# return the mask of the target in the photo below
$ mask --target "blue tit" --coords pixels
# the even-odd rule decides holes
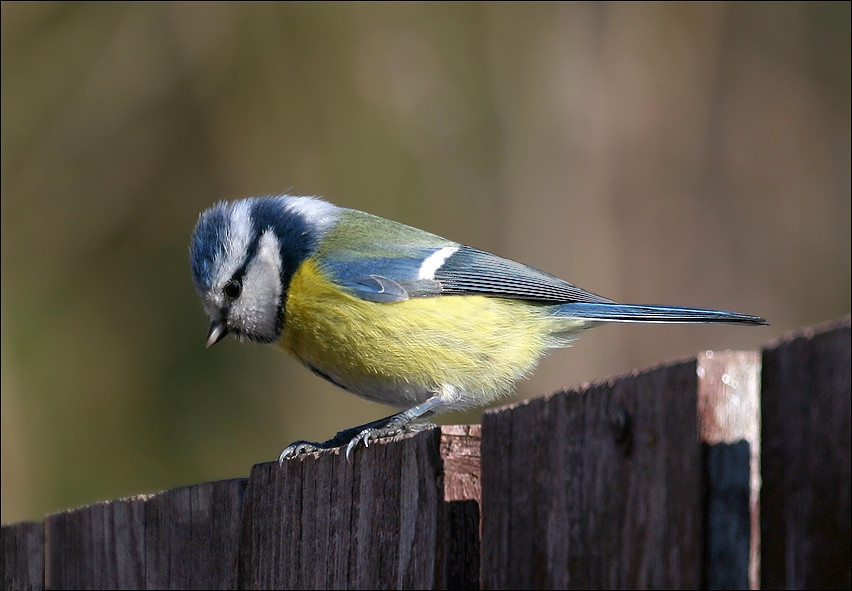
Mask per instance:
[[[403,410],[382,420],[342,431],[325,443],[295,442],[283,451],[279,459],[346,444],[347,452],[371,439],[418,428],[411,423],[445,411],[484,406],[510,393],[516,381],[530,373],[544,353],[569,345],[583,330],[608,322],[767,324],[763,318],[730,312],[654,305],[622,305],[584,290],[540,270],[402,224],[355,210],[338,207],[318,198],[283,196],[220,202],[201,214],[191,241],[190,262],[195,288],[211,321],[207,338],[208,348],[230,334],[241,340],[270,344],[289,353],[317,375],[358,396]]]

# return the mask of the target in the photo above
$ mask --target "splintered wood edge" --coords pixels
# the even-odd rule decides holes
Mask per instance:
[[[441,427],[441,454],[444,464],[444,501],[472,500],[481,501],[481,455],[480,451],[481,435],[481,425],[453,425]]]

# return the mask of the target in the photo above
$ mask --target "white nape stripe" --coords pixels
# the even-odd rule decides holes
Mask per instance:
[[[222,260],[218,261],[218,273],[213,283],[221,287],[245,261],[252,236],[251,207],[248,199],[234,202],[230,212],[229,226],[224,239],[224,255]]]
[[[324,232],[338,218],[339,214],[340,208],[319,198],[309,197],[298,197],[283,195],[278,198],[283,200],[285,204],[285,208],[301,216],[311,225],[313,230],[319,232]]]
[[[453,254],[459,250],[459,246],[452,246],[450,247],[445,247],[435,252],[426,258],[421,264],[418,275],[418,279],[433,280],[436,272]]]
[[[230,244],[226,245],[234,248],[235,252],[241,253],[247,249],[251,239],[252,228],[251,215],[251,205],[249,200],[243,200],[234,202],[230,220],[229,237]]]

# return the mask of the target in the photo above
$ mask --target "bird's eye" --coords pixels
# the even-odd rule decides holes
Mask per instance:
[[[230,281],[224,286],[224,291],[225,295],[232,299],[236,299],[240,296],[242,289],[242,283],[238,280],[235,279]]]

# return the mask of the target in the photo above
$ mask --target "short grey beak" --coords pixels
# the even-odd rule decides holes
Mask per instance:
[[[206,347],[208,348],[214,345],[223,339],[229,332],[227,327],[223,321],[216,319],[211,321],[207,336]]]

